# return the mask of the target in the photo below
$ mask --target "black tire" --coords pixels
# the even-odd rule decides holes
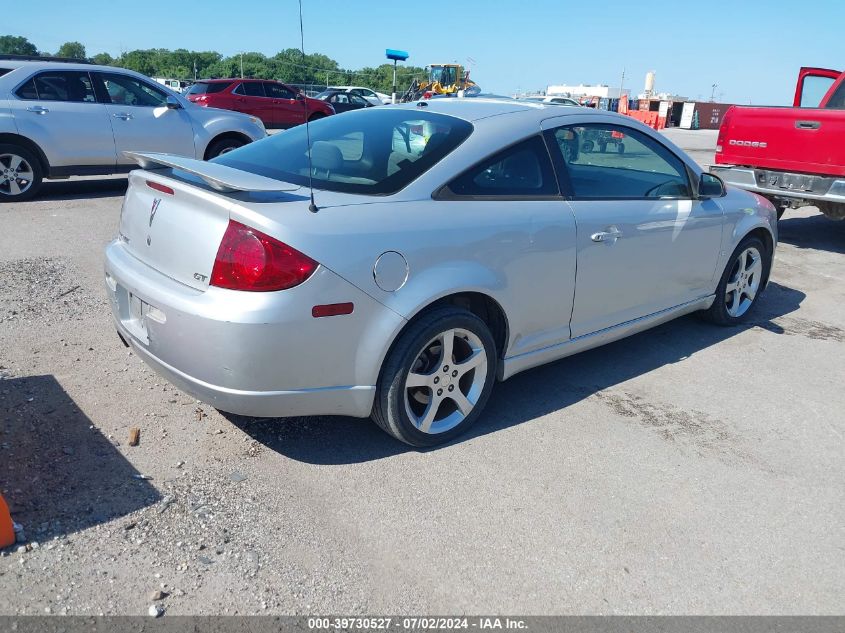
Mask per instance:
[[[738,324],[746,320],[753,311],[767,284],[771,267],[772,255],[762,240],[754,236],[746,236],[731,254],[716,290],[716,298],[712,306],[701,314],[705,319],[713,323],[724,326],[730,326]],[[750,303],[741,314],[734,316],[730,314],[726,295],[728,283],[737,273],[739,256],[750,248],[754,248],[760,253],[762,265],[756,293]]]
[[[588,139],[583,142],[581,149],[584,153],[590,153],[593,151],[594,147],[594,142]]]
[[[403,442],[416,447],[426,447],[444,443],[463,433],[478,419],[490,395],[496,378],[497,360],[496,346],[488,327],[480,318],[465,310],[449,306],[434,309],[412,322],[396,341],[385,359],[378,382],[371,416],[374,422],[390,435]],[[426,347],[434,338],[453,329],[460,329],[471,333],[482,343],[486,358],[486,374],[482,388],[473,408],[456,426],[438,433],[427,433],[420,430],[411,420],[406,409],[406,380],[414,364],[418,362]],[[441,407],[446,406],[445,415],[452,402],[445,394]],[[458,389],[462,389],[459,378],[456,382]],[[428,375],[435,375],[439,368],[434,370]]]
[[[625,144],[621,142],[617,144],[617,153],[622,154],[624,154],[625,150]]]
[[[218,157],[220,155],[241,147],[246,144],[243,140],[230,137],[215,141],[210,145],[206,153],[206,160]]]
[[[0,156],[5,158],[0,158],[0,202],[18,202],[32,199],[36,196],[42,185],[44,173],[40,160],[29,150],[19,145],[7,144],[0,144]],[[14,174],[10,170],[13,164],[14,157],[22,159],[20,163],[15,162],[19,170],[23,168],[28,170],[24,172],[18,171],[18,175],[22,173],[32,174],[30,178],[10,178]],[[21,191],[15,194],[16,189]]]

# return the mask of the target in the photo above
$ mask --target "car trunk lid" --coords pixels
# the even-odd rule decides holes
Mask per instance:
[[[120,238],[133,256],[172,279],[199,290],[207,289],[218,249],[229,222],[231,211],[239,202],[224,194],[242,191],[259,192],[295,190],[297,186],[212,163],[155,154],[132,154],[134,158],[147,169],[131,172],[120,218]],[[168,168],[175,168],[184,176],[189,174],[204,181],[208,188],[190,182],[191,176],[181,177],[179,172]]]

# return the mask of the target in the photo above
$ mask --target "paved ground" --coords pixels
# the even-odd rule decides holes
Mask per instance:
[[[841,614],[845,589],[845,396],[842,387],[845,344],[845,223],[830,222],[811,209],[786,212],[771,284],[752,324],[720,330],[691,317],[519,376],[497,387],[485,419],[465,438],[441,449],[421,453],[394,442],[368,421],[338,418],[270,420],[229,419],[167,386],[119,343],[110,323],[101,282],[101,249],[115,233],[125,178],[50,183],[43,200],[0,208],[0,486],[33,546],[30,552],[5,551],[0,558],[0,613],[145,614],[155,596],[168,614],[402,612]],[[713,135],[684,132],[680,140],[706,156]],[[140,447],[126,445],[130,426],[141,427]]]

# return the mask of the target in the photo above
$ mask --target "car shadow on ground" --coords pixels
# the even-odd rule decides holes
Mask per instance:
[[[669,364],[681,362],[696,353],[751,328],[761,328],[777,334],[786,333],[777,319],[798,309],[805,296],[802,292],[771,282],[750,320],[740,326],[721,327],[706,323],[694,315],[681,318],[635,336],[522,373],[496,386],[483,416],[471,429],[450,444],[457,444],[519,424],[567,407],[600,391]],[[224,414],[235,425],[270,449],[293,459],[312,464],[333,465],[363,462],[388,457],[417,449],[404,445],[385,434],[369,420],[343,417],[310,417],[278,419],[253,418]]]
[[[29,540],[40,540],[70,534],[123,516],[157,502],[161,497],[150,482],[137,478],[138,473],[107,437],[103,436],[51,375],[0,379],[0,488],[15,521],[23,525]]]
[[[790,217],[791,210],[787,210],[784,216],[778,223],[778,237],[780,242],[803,248],[845,254],[845,221],[837,220],[832,220],[820,213],[807,217]]]
[[[112,177],[100,179],[44,181],[42,188],[35,200],[40,201],[57,201],[99,198],[121,196],[125,194],[128,182],[127,177]]]

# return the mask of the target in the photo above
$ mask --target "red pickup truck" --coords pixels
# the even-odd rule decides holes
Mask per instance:
[[[828,218],[845,220],[845,73],[820,68],[801,68],[792,107],[755,107],[733,106],[726,112],[719,132],[716,150],[716,165],[711,167],[711,172],[719,176],[726,182],[769,198],[777,208],[779,218],[786,209],[810,205],[818,207]]]

